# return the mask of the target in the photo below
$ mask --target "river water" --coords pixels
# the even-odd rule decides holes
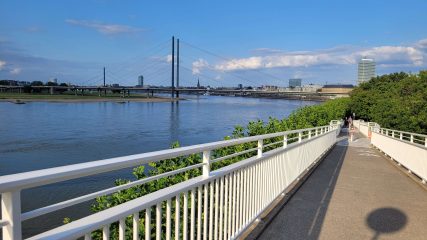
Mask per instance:
[[[0,176],[16,173],[97,160],[164,149],[168,148],[173,141],[179,141],[182,146],[221,140],[232,133],[235,125],[246,125],[249,121],[259,119],[267,121],[270,116],[280,118],[286,117],[294,110],[303,106],[316,104],[316,102],[289,100],[207,96],[187,96],[188,100],[172,103],[168,102],[154,103],[131,102],[122,104],[112,102],[82,103],[53,103],[35,102],[19,105],[0,101]],[[113,179],[131,177],[131,169],[123,170],[46,186],[22,191],[23,212],[115,185]],[[84,203],[70,209],[63,210],[24,222],[24,235],[28,236],[61,224],[63,217],[77,218],[89,213],[89,203]]]

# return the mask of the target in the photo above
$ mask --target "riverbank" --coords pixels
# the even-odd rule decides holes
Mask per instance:
[[[130,102],[170,102],[174,101],[183,100],[182,98],[178,99],[173,99],[164,97],[150,96],[132,95],[128,97],[123,98],[122,96],[118,95],[96,96],[98,95],[72,95],[64,94],[58,95],[30,94],[14,94],[2,93],[0,96],[0,102],[8,102],[20,104],[28,102],[47,102],[72,103],[95,102],[115,102],[119,103]]]

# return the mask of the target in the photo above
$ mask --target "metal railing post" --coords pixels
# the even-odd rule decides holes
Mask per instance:
[[[298,142],[301,142],[302,140],[302,132],[301,130],[298,134]]]
[[[312,133],[312,130],[309,130],[308,133],[308,139],[311,139],[312,135],[311,137]]]
[[[6,221],[9,223],[3,227],[3,239],[18,240],[22,239],[21,216],[21,198],[20,191],[16,191],[14,192],[10,192],[2,193],[1,198],[2,217],[1,219]]]
[[[203,151],[203,164],[204,162],[203,169],[203,176],[205,177],[209,177],[210,173],[210,165],[211,151],[209,150],[205,151]]]
[[[258,140],[257,154],[257,158],[258,158],[262,157],[263,151],[263,139],[262,139]]]
[[[427,136],[424,141],[424,144],[427,149]]]
[[[318,136],[318,130],[320,129],[316,128],[315,132],[315,136]]]
[[[414,135],[412,133],[410,136],[410,142],[413,143],[414,141]]]
[[[400,140],[403,140],[403,133],[401,131],[400,136]]]
[[[286,133],[283,137],[283,148],[286,148],[287,146],[287,142],[288,138]]]

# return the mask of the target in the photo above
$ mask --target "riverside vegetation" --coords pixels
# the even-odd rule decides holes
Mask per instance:
[[[331,100],[319,105],[307,106],[294,111],[288,118],[281,119],[271,118],[266,122],[259,120],[249,122],[247,126],[236,126],[231,135],[224,138],[225,140],[250,136],[311,127],[324,125],[328,125],[331,120],[340,119],[348,113],[349,98],[343,98],[341,99]],[[98,212],[167,187],[201,175],[201,169],[193,169],[183,173],[153,181],[145,184],[129,188],[107,196],[98,197],[90,209],[94,212]],[[147,166],[140,166],[133,169],[133,174],[136,179],[141,179],[182,168],[196,164],[201,163],[202,159],[200,154],[193,154],[188,156],[184,156],[152,163]],[[212,158],[217,158],[256,147],[257,143],[253,142],[224,148],[216,150],[212,152]],[[245,154],[212,164],[211,169],[214,170],[256,155],[256,150]],[[127,230],[127,239],[132,239],[132,220],[130,217],[126,219]],[[143,213],[140,211],[140,235],[145,236],[145,219]],[[111,238],[118,239],[118,223],[110,225]],[[130,179],[117,179],[114,184],[121,185],[130,182]],[[93,239],[101,239],[102,235],[101,231],[97,231],[91,234]],[[280,138],[272,138],[266,140],[263,144],[267,144],[280,141]],[[166,204],[164,202],[162,208],[163,219],[166,219]],[[172,143],[172,148],[179,147],[179,142]],[[278,146],[274,145],[264,149],[267,151]],[[172,221],[172,235],[174,235],[174,221]],[[174,216],[175,209],[172,207],[172,216]],[[167,229],[163,220],[163,224],[162,228]],[[151,214],[156,213],[153,207]],[[183,202],[181,199],[181,212]],[[152,223],[152,229],[154,229],[154,223]],[[290,135],[289,138],[294,137]]]
[[[356,117],[369,121],[378,123],[381,127],[395,129],[403,131],[414,132],[423,134],[427,134],[427,71],[421,71],[417,74],[410,74],[402,72],[379,76],[370,80],[369,82],[363,83],[352,91],[351,96],[351,101],[349,106],[352,112],[356,112]]]
[[[343,98],[330,100],[318,105],[304,107],[295,111],[286,118],[282,119],[270,118],[267,123],[260,120],[250,122],[245,126],[236,126],[232,134],[224,139],[231,139],[296,129],[308,128],[316,126],[327,125],[331,120],[344,118],[355,112],[359,118],[369,121],[374,121],[385,127],[423,133],[427,133],[427,72],[423,71],[418,74],[396,73],[377,77],[366,83],[362,84],[354,89],[350,98]],[[193,169],[186,172],[167,177],[138,186],[132,187],[107,196],[98,197],[90,209],[95,213],[167,187],[201,175],[201,169]],[[147,166],[140,166],[133,169],[133,174],[137,180],[182,168],[202,162],[200,154],[185,156],[151,163]],[[246,143],[241,145],[223,148],[213,151],[213,159],[255,147],[257,143]],[[211,169],[214,170],[250,157],[255,156],[256,152],[250,152],[230,159],[212,164]],[[130,216],[126,221],[127,228],[126,233],[128,239],[132,238],[132,220]],[[118,223],[110,225],[112,239],[118,239]],[[140,236],[144,236],[145,221],[144,216],[140,211]],[[130,179],[117,179],[114,184],[119,185],[129,183]],[[97,231],[91,234],[94,239],[102,239],[101,231]],[[279,138],[266,139],[265,144],[276,142],[280,140]],[[166,205],[164,202],[162,206],[163,219],[166,219]],[[179,147],[179,142],[172,143],[172,148]],[[171,229],[174,236],[174,220]],[[176,210],[172,207],[172,216]],[[164,224],[162,232],[167,228]],[[155,212],[153,207],[151,214]],[[269,148],[278,147],[273,145]],[[154,229],[154,222],[151,227]],[[181,210],[183,201],[181,200]]]

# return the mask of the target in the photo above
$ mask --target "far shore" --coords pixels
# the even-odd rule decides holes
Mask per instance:
[[[0,94],[0,102],[8,102],[17,104],[21,104],[29,102],[40,102],[63,103],[80,103],[103,102],[114,102],[118,103],[133,102],[173,102],[183,100],[182,98],[178,99],[175,99],[163,97],[136,97],[134,96],[122,98],[120,97],[109,97],[81,96],[59,95],[16,95],[10,96]]]

